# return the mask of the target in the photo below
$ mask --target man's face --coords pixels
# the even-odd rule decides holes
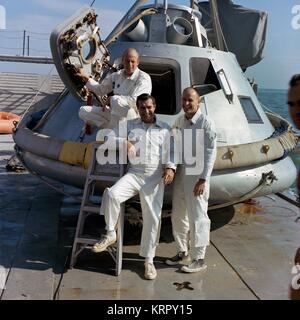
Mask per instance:
[[[155,111],[156,107],[153,102],[152,99],[149,99],[145,101],[139,101],[138,104],[138,111],[142,121],[145,123],[153,123],[155,120]]]
[[[293,121],[298,129],[300,129],[300,81],[297,85],[289,89],[288,96],[288,102],[287,102],[289,106],[289,112]]]
[[[185,113],[187,119],[191,119],[197,111],[199,107],[200,98],[195,90],[188,90],[183,92],[182,101],[182,107]]]
[[[123,62],[125,73],[127,76],[131,76],[137,68],[139,64],[139,58],[137,52],[133,50],[130,50],[123,58],[122,62]]]

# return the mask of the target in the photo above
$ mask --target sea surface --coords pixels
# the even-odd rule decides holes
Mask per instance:
[[[293,125],[293,121],[291,119],[288,111],[287,100],[287,95],[288,91],[286,90],[270,89],[258,89],[258,97],[261,103],[269,109],[274,112],[286,119]],[[296,154],[296,152],[291,155],[291,156],[299,171],[300,167],[300,153]],[[295,182],[291,188],[293,192],[296,192],[296,187]],[[295,130],[300,136],[300,131],[295,129]],[[298,151],[299,149],[299,143],[298,145]]]

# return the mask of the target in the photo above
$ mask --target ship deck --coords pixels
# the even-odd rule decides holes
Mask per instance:
[[[164,264],[164,260],[177,252],[172,238],[170,218],[163,219],[161,237],[155,262],[159,276],[153,281],[143,279],[143,260],[138,256],[140,228],[125,227],[125,243],[123,249],[123,268],[119,278],[114,275],[114,262],[107,252],[95,254],[86,249],[80,256],[74,269],[68,269],[68,262],[76,225],[80,202],[71,197],[65,196],[52,189],[36,177],[26,172],[7,172],[5,168],[7,160],[13,153],[13,144],[11,135],[0,135],[0,283],[0,296],[2,300],[66,300],[84,300],[88,299],[107,300],[123,299],[128,300],[193,300],[216,299],[243,300],[290,299],[290,288],[294,275],[292,271],[295,253],[300,245],[300,213],[298,207],[276,195],[257,198],[254,204],[238,204],[228,208],[210,212],[210,217],[212,222],[211,243],[207,250],[206,262],[208,267],[205,272],[193,274],[183,274],[176,267],[170,267]],[[185,289],[178,290],[174,283],[182,283],[188,281],[194,290]],[[80,197],[81,190],[64,187],[65,191]],[[102,223],[99,217],[92,217],[90,224]],[[61,184],[54,184],[60,188]]]

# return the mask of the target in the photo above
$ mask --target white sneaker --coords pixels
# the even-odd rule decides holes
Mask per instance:
[[[146,262],[145,265],[145,278],[149,280],[152,280],[156,278],[157,277],[157,273],[155,267],[153,263]]]
[[[197,260],[193,260],[191,264],[186,266],[183,266],[181,269],[181,271],[188,273],[193,273],[202,271],[206,269],[207,267],[207,265],[205,264],[203,259],[199,259]]]
[[[104,235],[100,240],[98,243],[94,244],[91,250],[95,253],[97,253],[105,251],[107,248],[108,247],[116,242],[116,236],[112,236]]]
[[[189,259],[188,253],[181,251],[174,256],[166,260],[165,261],[166,264],[170,266],[174,266],[180,264],[187,264]]]

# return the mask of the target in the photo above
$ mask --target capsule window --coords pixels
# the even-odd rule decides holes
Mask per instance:
[[[247,119],[248,123],[263,123],[263,121],[258,112],[254,104],[251,99],[252,98],[246,97],[239,97],[240,102],[244,112]]]

